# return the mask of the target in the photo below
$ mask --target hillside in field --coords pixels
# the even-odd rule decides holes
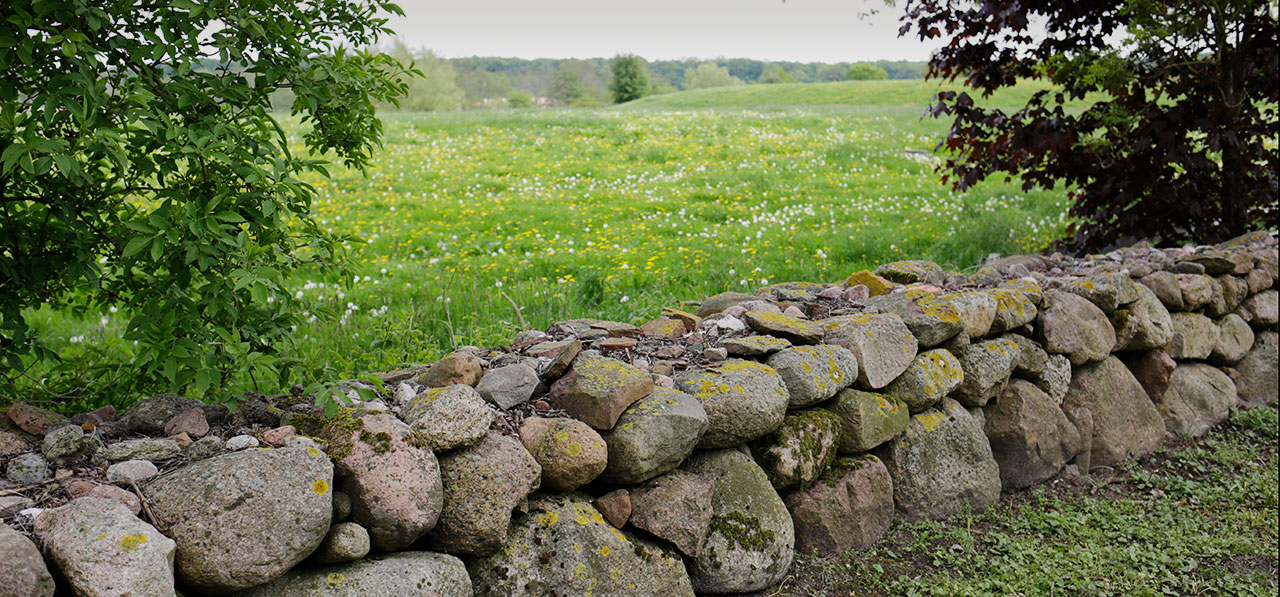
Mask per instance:
[[[922,80],[886,80],[882,81],[846,81],[840,82],[755,85],[713,88],[650,96],[625,104],[626,108],[647,109],[684,109],[730,107],[814,106],[834,106],[851,105],[874,106],[926,106],[933,95],[943,90],[960,90],[961,85]],[[1016,107],[1023,105],[1034,92],[1051,88],[1047,83],[1037,81],[1025,81],[1016,87],[1003,90],[980,102],[988,105]]]

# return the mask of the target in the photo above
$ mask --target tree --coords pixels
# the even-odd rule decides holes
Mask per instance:
[[[845,80],[887,80],[889,77],[887,71],[877,66],[863,62],[852,64],[845,76]]]
[[[847,63],[839,63],[835,64],[823,64],[817,71],[815,77],[815,82],[836,82],[846,80],[846,76],[849,66]]]
[[[407,86],[407,90],[403,98],[397,98],[395,105],[380,103],[379,108],[396,108],[406,111],[453,111],[461,108],[465,93],[458,83],[459,77],[448,60],[438,57],[430,50],[412,50],[397,38],[388,52],[406,71],[401,76],[401,82]],[[407,72],[410,68],[414,69],[413,73]]]
[[[957,156],[945,162],[948,177],[962,190],[996,173],[1021,177],[1025,189],[1066,184],[1074,201],[1069,213],[1080,220],[1068,245],[1076,250],[1098,250],[1126,239],[1146,239],[1158,243],[1219,241],[1257,228],[1276,225],[1278,153],[1277,18],[1276,3],[1256,0],[1199,0],[1175,4],[1150,0],[1104,0],[1040,2],[983,1],[965,5],[939,0],[909,0],[901,33],[915,32],[921,39],[951,38],[929,62],[929,76],[952,80],[963,78],[967,86],[986,95],[1024,79],[1047,79],[1058,88],[1036,92],[1023,108],[1011,114],[977,105],[967,92],[942,92],[931,113],[954,118],[944,145]]]
[[[798,81],[795,77],[786,72],[781,66],[774,66],[763,73],[757,82],[765,84],[786,83],[797,83]]]
[[[563,105],[587,107],[602,105],[605,95],[604,86],[591,63],[583,60],[568,60],[561,63],[552,76],[550,96]]]
[[[238,377],[277,374],[285,381],[291,364],[281,353],[292,343],[292,329],[310,305],[285,288],[287,275],[303,266],[332,266],[340,262],[341,239],[326,234],[309,215],[314,188],[298,179],[306,171],[325,173],[322,161],[290,150],[288,136],[270,113],[270,93],[290,88],[305,132],[301,140],[309,151],[363,169],[380,143],[382,127],[374,112],[374,101],[390,101],[404,93],[403,68],[388,56],[347,48],[372,46],[386,31],[384,14],[400,14],[400,8],[384,0],[330,0],[323,2],[203,2],[105,3],[92,0],[9,0],[0,23],[0,354],[13,372],[22,371],[24,354],[46,359],[58,356],[33,336],[23,311],[43,305],[98,309],[117,307],[130,316],[125,339],[137,342],[132,361],[138,388],[189,388],[208,397],[227,397]]]
[[[685,72],[685,89],[698,89],[742,85],[745,83],[740,79],[731,75],[727,68],[716,65],[710,62],[705,62]]]
[[[614,103],[624,103],[643,97],[649,89],[649,79],[646,72],[643,59],[635,56],[616,56],[611,64],[612,78],[609,87]]]

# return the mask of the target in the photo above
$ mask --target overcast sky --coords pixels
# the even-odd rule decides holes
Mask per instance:
[[[925,45],[912,38],[897,38],[901,8],[886,7],[882,0],[650,0],[631,2],[604,0],[400,0],[407,17],[392,19],[391,26],[408,46],[431,49],[444,57],[489,56],[533,58],[584,58],[634,54],[650,60],[662,59],[736,57],[781,61],[820,62],[848,62],[868,60],[926,60],[936,45]],[[874,7],[880,14],[862,18],[858,15]]]

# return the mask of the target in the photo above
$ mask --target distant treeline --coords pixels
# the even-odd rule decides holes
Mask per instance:
[[[572,59],[531,59],[495,57],[441,58],[426,50],[413,50],[398,42],[383,51],[405,62],[412,61],[425,77],[408,80],[410,91],[397,107],[385,108],[413,111],[440,111],[492,107],[562,106],[588,106],[605,105],[611,103],[612,58]],[[927,63],[906,61],[841,62],[836,63],[765,61],[742,58],[719,58],[710,60],[696,59],[644,61],[649,95],[701,88],[750,84],[831,82],[852,79],[922,79]],[[285,94],[275,97],[276,108],[287,110],[292,98]]]

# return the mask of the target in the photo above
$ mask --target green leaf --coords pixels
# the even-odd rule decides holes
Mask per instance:
[[[123,258],[131,258],[140,252],[150,244],[152,237],[148,236],[135,236],[126,245],[123,252]]]

